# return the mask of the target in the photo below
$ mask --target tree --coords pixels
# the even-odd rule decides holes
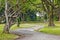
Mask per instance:
[[[60,22],[60,0],[56,0],[56,3],[58,7],[57,8],[55,11],[58,15],[59,20]]]
[[[41,0],[44,8],[44,12],[45,11],[48,13],[49,17],[49,26],[55,26],[53,18],[54,16],[54,11],[53,11],[55,7],[54,2],[54,0],[50,1],[52,0]]]
[[[8,0],[5,0],[5,17],[6,17],[6,23],[3,31],[4,33],[9,33],[9,30],[11,28],[11,26],[15,24],[15,20],[18,15],[18,13],[17,13],[20,10],[20,8],[19,9],[17,8],[16,11],[13,11],[13,9],[12,8],[8,7]],[[17,3],[15,7],[17,7],[18,5]],[[10,9],[9,8],[10,8]],[[9,11],[8,11],[9,10]]]
[[[7,13],[8,14],[7,10],[8,8],[7,0],[5,0],[5,14],[6,20],[6,24],[4,28],[4,31],[2,32],[8,33],[9,29],[9,24],[8,17]]]

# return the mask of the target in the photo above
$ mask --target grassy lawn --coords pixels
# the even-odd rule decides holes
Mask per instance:
[[[13,30],[21,28],[25,28],[34,27],[36,25],[40,25],[42,23],[22,23],[22,25],[21,23],[19,27],[17,27],[17,24],[13,25],[11,28],[11,30]]]
[[[60,22],[55,22],[56,26],[54,27],[48,27],[47,24],[49,23],[38,23],[40,22],[36,23],[31,23],[33,22],[29,23],[22,23],[21,22],[20,27],[16,27],[18,26],[16,24],[11,27],[11,30],[14,30],[20,28],[25,28],[34,27],[36,25],[44,25],[46,27],[44,28],[39,30],[39,31],[44,33],[51,34],[60,35]],[[0,40],[12,40],[17,37],[15,36],[17,35],[9,34],[2,33],[4,26],[4,24],[0,24]]]
[[[17,37],[15,36],[17,35],[9,34],[2,33],[4,25],[5,24],[0,24],[0,40],[13,40]]]
[[[14,40],[16,37],[16,35],[10,34],[8,34],[0,33],[0,40]]]
[[[55,22],[55,25],[57,26],[53,27],[48,27],[46,23],[45,27],[39,30],[41,32],[49,34],[60,35],[60,22]]]
[[[44,28],[39,30],[41,32],[49,34],[60,35],[60,22],[55,22],[55,25],[57,26],[53,27],[48,27],[48,23],[42,23],[36,22],[38,23],[34,23],[30,22],[32,23],[24,23],[20,24],[20,27],[17,27],[16,24],[12,26],[14,27],[10,28],[13,30],[20,28],[24,28],[33,27],[36,25],[41,25],[46,26]]]
[[[0,40],[12,40],[17,37],[15,36],[17,35],[9,34],[1,33],[3,32],[4,24],[0,24]],[[32,27],[36,25],[35,23],[24,23],[20,24],[20,27],[19,26],[18,28],[16,24],[11,27],[11,30],[14,30],[19,28],[25,28]]]

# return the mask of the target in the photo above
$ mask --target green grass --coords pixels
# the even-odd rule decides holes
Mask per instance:
[[[16,35],[10,34],[0,33],[0,40],[14,40],[16,37]]]
[[[44,28],[39,30],[41,32],[49,34],[60,35],[60,22],[55,22],[55,25],[57,26],[53,27],[48,27],[48,23],[44,23],[34,22],[35,23],[32,22],[28,23],[24,23],[20,24],[20,27],[17,27],[16,23],[15,25],[12,25],[14,26],[10,29],[13,30],[20,28],[25,28],[32,27],[36,25],[44,25],[45,27]]]
[[[0,24],[0,40],[13,40],[17,37],[15,36],[17,35],[9,34],[2,33],[3,31],[4,24]]]
[[[48,27],[48,25],[46,24],[44,25],[46,26],[38,31],[49,34],[60,35],[60,22],[55,22],[55,25],[57,26],[53,27]]]
[[[57,35],[60,35],[60,28],[54,28],[50,27],[48,28],[44,28],[38,31],[45,33]]]
[[[39,30],[39,31],[44,33],[51,34],[60,35],[60,22],[55,22],[56,26],[54,27],[47,27],[48,23],[44,23],[34,22],[35,23],[31,22],[29,23],[21,23],[19,27],[18,28],[16,24],[11,27],[11,30],[14,30],[20,28],[25,28],[34,27],[36,25],[44,25],[46,27],[44,28]],[[10,34],[8,34],[2,33],[4,26],[4,24],[0,24],[0,40],[12,40],[16,38],[16,35]]]
[[[10,34],[1,33],[3,32],[3,29],[5,25],[4,24],[0,24],[0,40],[12,40],[16,38],[16,35]],[[11,27],[11,30],[14,30],[19,28],[26,28],[35,26],[36,24],[40,24],[38,23],[24,23],[20,24],[20,27],[19,26],[18,28],[16,24]]]
[[[13,25],[11,28],[11,30],[13,30],[21,28],[25,28],[34,27],[36,25],[41,25],[38,23],[22,23],[22,25],[21,23],[19,27],[17,27],[17,24]]]

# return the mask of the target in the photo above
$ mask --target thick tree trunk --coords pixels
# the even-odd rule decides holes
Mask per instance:
[[[54,22],[54,18],[52,17],[54,17],[53,12],[53,8],[52,6],[51,11],[49,18],[49,25],[47,26],[55,26]]]
[[[8,21],[9,25],[6,24],[3,31],[5,33],[9,33],[9,31],[11,27],[11,26],[15,24],[13,18],[9,18],[9,23]]]
[[[3,33],[9,33],[9,25],[5,24],[4,28]]]
[[[51,15],[49,18],[49,25],[47,26],[55,26],[54,21]]]

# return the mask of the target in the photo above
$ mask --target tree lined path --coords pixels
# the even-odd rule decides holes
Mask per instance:
[[[37,30],[44,27],[42,26],[35,26],[37,27],[27,28],[18,29],[14,30],[10,30],[10,34],[11,33],[18,35],[23,35],[25,37],[16,39],[17,40],[60,40],[60,36],[53,35],[41,33],[42,32],[36,32],[33,30]]]

